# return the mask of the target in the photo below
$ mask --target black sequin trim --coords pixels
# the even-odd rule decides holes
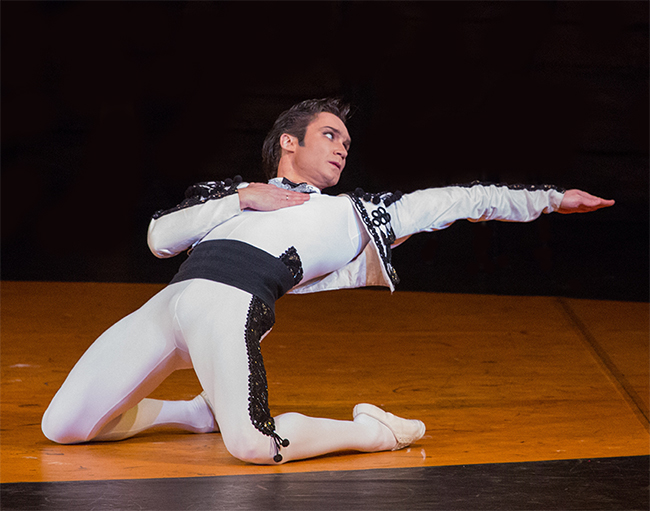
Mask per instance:
[[[219,199],[237,193],[237,187],[242,181],[241,176],[236,176],[232,179],[229,178],[224,181],[204,182],[192,185],[185,191],[185,198],[181,203],[174,207],[167,210],[160,210],[153,214],[153,219],[157,219],[164,215],[203,203],[209,200]]]
[[[279,451],[281,447],[286,447],[290,444],[288,439],[282,439],[275,431],[275,423],[270,413],[268,402],[268,388],[265,368],[260,347],[261,338],[273,326],[275,319],[272,309],[257,297],[253,296],[250,304],[246,323],[245,340],[247,349],[249,370],[249,413],[251,421],[255,428],[266,436],[270,436],[276,444],[277,452],[273,459],[276,463],[282,461],[282,457]]]
[[[385,206],[387,207],[401,199],[403,195],[401,191],[397,190],[396,192],[390,194],[386,197],[385,197],[383,201]]]
[[[287,267],[290,271],[293,277],[294,281],[294,285],[296,285],[302,280],[303,276],[303,269],[300,257],[296,249],[292,246],[283,253],[279,258]]]
[[[371,202],[376,205],[380,204],[383,199],[384,206],[388,207],[389,206],[400,199],[403,195],[401,191],[397,191],[393,193],[389,192],[374,193],[365,192],[361,187],[356,188],[354,192],[347,194],[352,196],[353,195],[367,202]]]
[[[373,239],[378,250],[385,268],[393,285],[399,284],[399,278],[391,263],[392,256],[390,246],[394,243],[396,238],[390,222],[391,218],[389,213],[381,206],[372,212],[373,218],[371,219],[361,199],[374,202],[373,195],[364,193],[359,187],[355,192],[348,194],[352,200],[362,219]],[[384,194],[375,194],[374,196],[381,196]],[[384,231],[379,227],[384,226]]]
[[[521,184],[512,184],[491,182],[476,180],[469,183],[461,184],[454,184],[449,186],[462,187],[467,188],[480,185],[481,186],[488,186],[507,187],[508,189],[517,190],[540,191],[546,191],[555,190],[561,193],[565,193],[566,189],[554,185],[544,184],[539,185]]]

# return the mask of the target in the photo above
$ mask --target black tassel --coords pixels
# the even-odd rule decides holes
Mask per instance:
[[[290,441],[287,439],[283,439],[275,432],[271,435],[276,445],[278,452],[273,458],[276,463],[280,463],[283,458],[279,451],[281,447],[286,447],[290,445]]]

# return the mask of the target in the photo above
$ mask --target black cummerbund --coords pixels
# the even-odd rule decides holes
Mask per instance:
[[[192,251],[188,259],[183,262],[170,284],[196,278],[211,280],[235,287],[258,297],[274,310],[274,302],[294,286],[294,278],[287,266],[278,258],[249,244],[235,240],[210,240],[198,244]]]

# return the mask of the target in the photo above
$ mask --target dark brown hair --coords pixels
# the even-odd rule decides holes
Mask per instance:
[[[323,112],[333,113],[345,123],[350,111],[350,106],[339,98],[323,98],[306,100],[293,106],[279,115],[264,141],[262,151],[263,168],[268,180],[277,176],[278,167],[281,155],[280,136],[284,133],[297,137],[299,144],[303,145],[305,134],[308,126],[317,115]]]

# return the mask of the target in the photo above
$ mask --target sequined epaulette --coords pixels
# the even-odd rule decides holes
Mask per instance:
[[[174,207],[167,210],[160,210],[153,214],[153,219],[157,219],[164,215],[203,203],[209,200],[219,199],[237,193],[237,187],[242,182],[242,178],[238,175],[231,179],[229,178],[223,181],[219,181],[203,182],[192,185],[185,192],[185,198],[181,203]]]
[[[509,189],[515,190],[544,191],[555,190],[561,193],[565,193],[565,189],[554,185],[546,184],[537,185],[523,184],[511,184],[476,180],[469,183],[457,184],[450,185],[450,186],[463,187],[467,188],[479,185],[480,186],[490,186],[505,187]]]
[[[365,192],[362,188],[358,187],[352,193],[348,193],[349,196],[353,194],[358,198],[362,199],[367,202],[371,202],[375,205],[379,205],[383,201],[384,206],[388,207],[389,206],[401,198],[403,194],[399,190],[395,192],[389,192],[373,193]]]
[[[394,231],[390,223],[391,219],[390,213],[385,209],[403,197],[400,191],[393,192],[369,193],[358,187],[355,191],[347,194],[351,199],[373,239],[383,263],[393,285],[399,284],[399,278],[391,262],[392,257],[391,250],[391,246],[396,240]]]

